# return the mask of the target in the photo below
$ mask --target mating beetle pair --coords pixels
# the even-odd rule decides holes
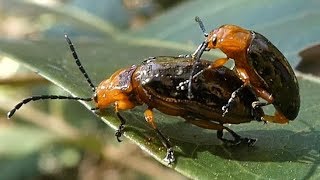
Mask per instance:
[[[46,95],[30,97],[25,99],[16,105],[8,114],[9,119],[22,105],[32,101],[47,99],[67,99],[72,100],[95,101],[95,107],[91,110],[102,110],[114,104],[115,112],[121,123],[115,134],[119,142],[126,122],[119,111],[131,109],[142,104],[146,104],[147,108],[144,113],[145,119],[151,126],[159,136],[163,144],[167,149],[167,154],[165,160],[169,163],[173,163],[175,159],[172,146],[170,142],[161,132],[158,128],[154,120],[153,109],[156,109],[165,114],[176,116],[180,116],[190,123],[203,128],[217,130],[217,137],[223,141],[235,145],[241,143],[252,145],[255,143],[256,139],[243,138],[227,127],[223,124],[237,124],[256,120],[260,121],[265,116],[261,107],[257,106],[253,107],[251,104],[258,101],[256,94],[246,83],[240,80],[235,72],[227,68],[223,67],[210,68],[211,62],[199,59],[205,49],[210,47],[208,41],[202,44],[196,53],[196,63],[193,58],[175,57],[169,57],[165,56],[161,57],[150,58],[146,60],[139,66],[134,65],[130,67],[119,70],[107,79],[101,82],[98,87],[94,86],[86,72],[82,66],[71,40],[65,35],[73,56],[80,70],[93,90],[93,97],[87,98],[67,96]],[[224,128],[233,136],[232,140],[226,139],[222,136]],[[222,117],[224,106],[232,102],[232,108],[227,109],[230,112]],[[194,74],[195,69],[194,63],[201,72]],[[193,98],[188,98],[188,92],[192,92]],[[286,103],[281,97],[278,98],[282,103]],[[186,88],[185,86],[189,79],[192,79]],[[236,94],[233,92],[242,91]]]
[[[91,87],[94,93],[93,97],[87,98],[67,96],[46,95],[30,97],[23,100],[14,107],[8,114],[9,119],[22,105],[32,101],[47,99],[64,99],[90,101],[95,101],[95,107],[91,110],[102,110],[114,104],[115,112],[121,122],[118,129],[115,134],[119,142],[126,122],[119,111],[131,109],[139,105],[146,104],[147,108],[144,113],[146,120],[160,137],[162,142],[167,149],[166,161],[171,163],[175,160],[172,146],[168,139],[160,132],[154,120],[153,109],[156,109],[166,114],[176,116],[181,116],[188,122],[203,128],[218,130],[217,137],[225,142],[233,144],[246,143],[249,145],[254,145],[255,139],[243,138],[222,124],[237,124],[247,122],[258,118],[264,115],[262,109],[253,109],[250,104],[258,99],[249,89],[245,88],[240,96],[235,99],[236,103],[230,114],[222,118],[222,106],[226,104],[232,92],[242,85],[242,81],[238,78],[234,72],[224,67],[213,69],[207,69],[200,75],[194,79],[198,83],[193,83],[194,99],[190,100],[187,96],[187,88],[181,89],[177,89],[178,85],[189,78],[194,61],[190,58],[174,57],[165,57],[167,56],[146,59],[140,66],[134,65],[130,67],[118,70],[109,78],[103,81],[96,87],[95,87],[82,66],[72,43],[69,38],[65,36],[77,65]],[[225,129],[235,138],[232,140],[224,139],[222,131]],[[200,66],[204,69],[211,64],[207,61],[201,61]]]

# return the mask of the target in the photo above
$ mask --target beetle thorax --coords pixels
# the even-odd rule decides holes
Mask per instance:
[[[251,32],[238,26],[232,25],[224,25],[219,28],[212,31],[209,35],[207,41],[208,39],[208,48],[212,49],[217,48],[219,49],[227,55],[227,57],[234,59],[235,57],[239,56],[239,53],[245,53],[251,39]]]
[[[133,66],[132,67],[125,69],[121,69],[114,73],[109,79],[102,81],[96,89],[96,107],[100,109],[102,109],[106,108],[112,104],[113,103],[117,103],[119,109],[129,109],[134,108],[135,104],[131,99],[133,91],[132,92],[133,89],[131,81],[132,75],[136,68],[137,67]]]

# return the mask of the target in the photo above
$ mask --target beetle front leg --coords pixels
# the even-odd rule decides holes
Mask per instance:
[[[121,123],[118,128],[118,131],[117,129],[115,135],[116,137],[118,142],[119,142],[123,141],[119,138],[122,136],[123,132],[125,126],[124,126],[126,122],[124,118],[121,116],[119,112],[116,112],[117,117],[120,119]]]
[[[122,136],[123,132],[125,126],[124,126],[126,122],[126,120],[120,115],[118,102],[115,102],[115,110],[116,114],[119,119],[121,123],[116,131],[115,135],[116,137],[118,142],[122,142],[121,141],[120,137]]]
[[[223,66],[229,59],[230,58],[221,58],[214,60],[214,62],[208,67],[210,68],[214,68],[212,69],[217,68]]]
[[[156,125],[154,121],[154,117],[153,112],[151,108],[148,108],[144,113],[145,119],[151,126],[156,132],[160,137],[160,139],[163,145],[166,147],[167,151],[166,158],[165,156],[164,161],[168,162],[169,165],[175,161],[174,152],[171,144],[167,138],[160,132]]]

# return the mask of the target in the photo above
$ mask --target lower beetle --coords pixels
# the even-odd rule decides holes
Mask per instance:
[[[195,78],[196,83],[193,83],[194,97],[191,101],[187,96],[187,88],[180,83],[187,80],[192,70],[193,59],[189,58],[175,57],[162,57],[150,58],[146,60],[139,66],[134,65],[130,67],[118,70],[111,77],[101,82],[96,88],[93,84],[81,64],[71,40],[65,35],[67,41],[69,45],[76,63],[94,92],[93,98],[86,98],[67,96],[46,95],[29,97],[23,100],[14,107],[7,115],[9,119],[22,105],[32,101],[47,99],[64,99],[90,101],[95,101],[95,107],[91,110],[102,110],[114,104],[115,112],[121,123],[115,134],[116,138],[120,143],[120,138],[123,133],[126,121],[119,112],[122,110],[128,110],[140,105],[146,104],[147,108],[144,113],[145,119],[157,133],[167,150],[167,154],[165,159],[169,164],[175,161],[172,145],[169,141],[158,129],[154,120],[153,109],[156,109],[165,114],[175,116],[181,116],[188,122],[203,128],[217,130],[217,137],[226,143],[235,144],[244,143],[252,146],[256,140],[248,138],[243,138],[227,127],[223,124],[236,124],[258,120],[263,116],[263,112],[261,108],[252,109],[251,103],[258,100],[250,89],[244,88],[242,94],[234,99],[234,107],[226,117],[221,117],[222,110],[222,106],[226,104],[232,92],[239,88],[243,83],[234,72],[224,67],[220,67],[215,69],[205,69],[211,62],[202,60],[199,66],[205,70]],[[223,130],[230,132],[234,139],[230,140],[223,138]]]
[[[298,114],[300,106],[300,99],[298,81],[292,68],[283,54],[266,38],[262,35],[254,31],[245,29],[235,25],[223,25],[216,29],[212,30],[209,34],[205,33],[205,29],[203,24],[199,17],[195,17],[206,38],[193,55],[195,56],[197,62],[199,61],[203,51],[208,51],[211,49],[220,49],[228,57],[215,60],[208,68],[215,68],[223,66],[229,59],[233,59],[235,64],[235,70],[239,78],[244,82],[243,86],[234,92],[235,96],[241,91],[242,87],[250,86],[254,91],[257,96],[265,100],[266,102],[257,101],[252,104],[253,107],[258,107],[273,104],[276,110],[275,115],[273,116],[265,115],[262,120],[278,123],[288,123],[288,120],[294,120]],[[229,111],[230,104],[227,104],[224,108],[224,114]],[[191,84],[191,78],[195,74],[191,72],[189,84]],[[191,88],[188,93],[191,94]],[[232,97],[229,102],[233,101]]]

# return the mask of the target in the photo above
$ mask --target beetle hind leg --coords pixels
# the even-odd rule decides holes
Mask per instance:
[[[208,129],[212,129],[217,130],[217,138],[224,142],[224,143],[232,145],[246,144],[249,146],[253,146],[257,140],[257,139],[248,138],[244,138],[239,135],[227,127],[226,127],[221,124],[216,123],[211,121],[201,120],[197,120],[186,118],[186,121],[195,125],[202,128]],[[233,137],[234,139],[232,140],[228,140],[230,139],[223,138],[223,129],[227,130]]]
[[[233,136],[234,140],[230,140],[223,138],[223,132],[222,130],[218,131],[217,130],[217,135],[218,139],[222,140],[224,143],[232,145],[247,144],[249,146],[254,146],[255,142],[256,144],[257,139],[244,137],[244,138],[239,135],[230,129],[226,127],[223,128],[225,129]]]

